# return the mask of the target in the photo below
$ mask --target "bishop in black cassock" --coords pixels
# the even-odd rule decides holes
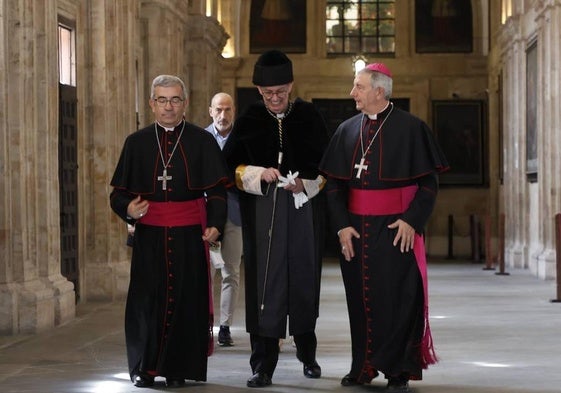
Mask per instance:
[[[207,356],[211,353],[213,317],[211,292],[209,284],[208,241],[203,241],[212,227],[221,233],[226,219],[226,199],[227,169],[219,147],[209,133],[183,119],[183,112],[186,101],[184,86],[174,77],[165,76],[155,78],[151,103],[157,121],[127,137],[111,182],[113,189],[110,196],[111,207],[119,217],[129,224],[135,224],[129,286],[125,316],[125,332],[129,370],[133,383],[140,387],[152,386],[155,376],[164,376],[169,386],[182,386],[185,380],[207,381]]]
[[[330,221],[338,234],[341,245],[340,261],[349,314],[352,343],[352,361],[350,372],[340,381],[343,386],[360,385],[369,382],[381,372],[385,374],[390,388],[408,392],[408,380],[422,378],[422,370],[436,361],[428,320],[428,299],[423,229],[434,207],[438,188],[437,174],[449,166],[427,125],[415,116],[395,107],[389,100],[391,93],[391,72],[382,64],[376,63],[357,73],[351,93],[361,113],[343,122],[333,135],[319,168],[328,178],[326,189]]]

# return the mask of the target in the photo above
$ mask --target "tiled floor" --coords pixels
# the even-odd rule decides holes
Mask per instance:
[[[419,393],[548,393],[561,393],[561,303],[550,303],[556,294],[556,282],[537,279],[524,270],[507,270],[510,275],[497,275],[492,271],[483,270],[482,265],[456,261],[428,261],[431,299],[431,325],[440,362],[425,372],[424,380],[411,382],[412,391]],[[77,319],[69,324],[35,336],[0,338],[0,392],[80,393],[84,392],[101,393],[144,392],[168,390],[159,379],[153,388],[138,389],[128,380],[123,333],[123,302],[79,305]],[[385,380],[376,379],[367,387],[341,387],[340,380],[350,367],[348,323],[342,284],[337,263],[327,260],[323,271],[321,313],[317,327],[318,343],[318,360],[323,370],[323,378],[316,380],[303,378],[301,365],[295,358],[295,351],[289,340],[285,341],[272,386],[262,389],[271,392],[384,392]],[[261,390],[246,388],[245,381],[250,376],[248,336],[243,326],[243,289],[239,310],[232,331],[236,346],[228,348],[218,348],[209,361],[208,381],[204,383],[189,383],[175,392],[235,393]]]

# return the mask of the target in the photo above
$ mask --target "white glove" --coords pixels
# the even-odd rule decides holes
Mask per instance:
[[[305,193],[303,192],[302,192],[295,194],[294,192],[293,194],[295,206],[296,209],[298,209],[304,205],[309,199]]]
[[[221,269],[224,267],[225,263],[222,257],[221,252],[221,244],[220,242],[216,242],[214,243],[209,243],[209,250],[210,258],[212,265],[215,269]]]
[[[279,176],[279,181],[276,187],[284,187],[290,184],[295,185],[295,180],[298,176],[299,172],[295,172],[294,175],[290,170],[286,177]],[[298,209],[301,207],[309,200],[307,196],[303,191],[299,193],[293,193],[295,208]]]
[[[293,174],[290,170],[286,177],[280,176],[278,177],[279,181],[277,185],[277,187],[284,187],[290,184],[295,185],[295,180],[298,176],[299,172],[298,171]]]

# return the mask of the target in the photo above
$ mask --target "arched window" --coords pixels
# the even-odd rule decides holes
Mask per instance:
[[[328,54],[393,54],[395,50],[395,0],[326,0],[326,41]]]

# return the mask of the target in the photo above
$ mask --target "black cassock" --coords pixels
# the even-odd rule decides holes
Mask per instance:
[[[426,263],[420,263],[413,251],[403,253],[392,244],[398,230],[386,228],[399,217],[413,227],[418,235],[415,241],[423,243],[422,233],[433,209],[438,189],[437,173],[447,169],[447,162],[427,125],[417,118],[391,105],[371,121],[360,113],[341,124],[332,138],[319,168],[328,178],[326,189],[330,220],[335,231],[350,226],[354,227],[361,235],[360,239],[352,239],[355,256],[349,263],[340,256],[340,262],[346,293],[352,335],[352,357],[351,374],[363,383],[369,382],[379,371],[391,377],[405,374],[410,379],[422,379],[422,368],[436,361],[428,324],[428,300],[426,294]],[[402,188],[409,186],[418,187],[408,207],[402,213],[382,215],[354,214],[349,211],[349,193]],[[364,163],[368,168],[362,169],[359,179],[357,174],[363,151],[367,151]],[[375,205],[379,202],[372,199],[367,202]]]
[[[201,225],[167,226],[145,225],[141,219],[137,222],[127,216],[127,206],[138,194],[143,199],[154,202],[181,202],[198,200],[203,208],[205,203],[207,227],[215,226],[222,233],[226,217],[225,187],[228,182],[227,170],[220,149],[210,134],[202,129],[184,121],[172,131],[166,131],[161,127],[153,124],[128,136],[126,140],[111,183],[114,188],[110,197],[111,207],[119,217],[135,226],[130,275],[125,317],[125,333],[130,377],[138,373],[175,378],[206,381],[207,369],[207,357],[210,351],[212,322],[207,251],[201,238],[203,229]],[[163,168],[156,135],[159,139],[164,159],[172,158],[167,169],[168,180],[164,191],[161,179]],[[172,152],[184,125],[184,130],[176,149]],[[151,214],[149,207],[145,219]]]
[[[292,193],[279,188],[274,202],[275,183],[268,185],[263,183],[264,196],[254,195],[244,192],[240,193],[244,250],[246,317],[246,329],[250,333],[273,338],[285,337],[288,315],[289,325],[289,334],[294,335],[313,332],[318,315],[324,218],[324,212],[322,208],[323,194],[318,194],[298,209],[295,208]],[[318,165],[327,144],[327,134],[324,121],[311,103],[296,99],[286,117],[282,120],[283,140],[282,144],[283,158],[280,172],[285,177],[289,171],[299,172],[299,178],[313,180],[318,177]],[[278,153],[280,148],[277,122],[261,101],[252,105],[236,121],[231,135],[223,150],[231,170],[243,165],[259,166],[264,168],[277,167]],[[268,235],[274,209],[275,213],[270,252]]]

